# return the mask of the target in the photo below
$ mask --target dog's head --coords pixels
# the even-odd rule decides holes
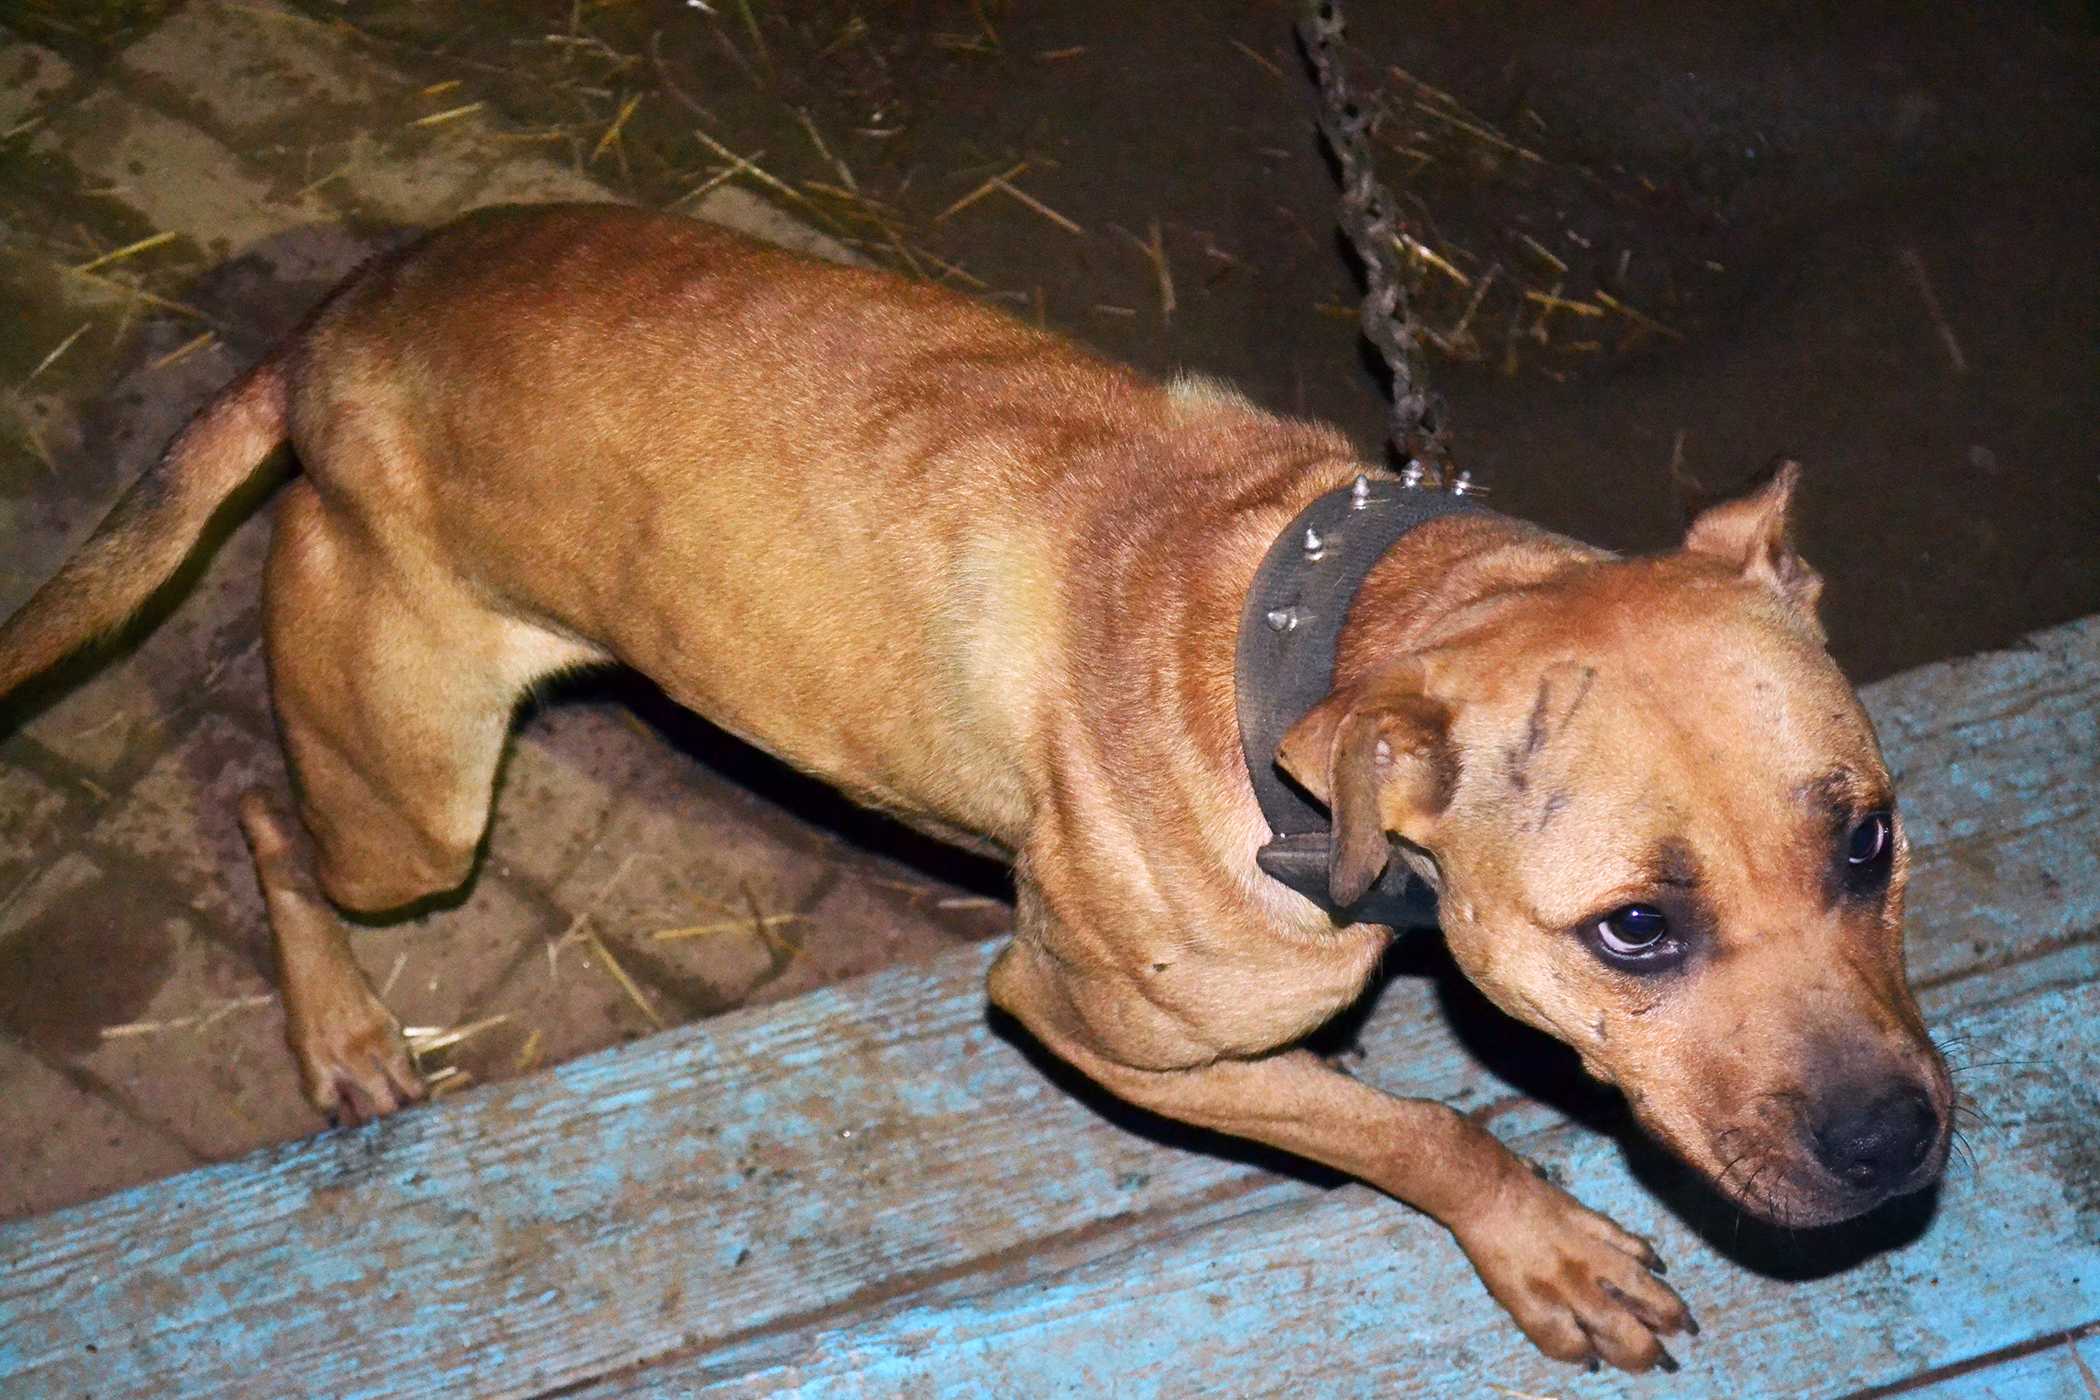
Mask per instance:
[[[1333,693],[1285,737],[1278,761],[1334,813],[1333,898],[1349,904],[1379,876],[1397,834],[1400,852],[1438,887],[1444,932],[1457,963],[1500,1008],[1574,1046],[1591,1074],[1621,1089],[1643,1125],[1753,1213],[1796,1226],[1835,1222],[1935,1180],[1947,1156],[1952,1086],[1906,982],[1901,943],[1907,848],[1890,780],[1866,713],[1826,651],[1814,610],[1820,582],[1787,542],[1791,466],[1761,491],[1705,512],[1678,551],[1653,558],[1576,560],[1544,581],[1493,596],[1449,620],[1427,647]]]

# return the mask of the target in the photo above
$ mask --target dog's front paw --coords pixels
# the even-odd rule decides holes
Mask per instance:
[[[1655,1275],[1664,1267],[1650,1245],[1541,1179],[1526,1177],[1512,1182],[1462,1228],[1453,1230],[1493,1296],[1509,1311],[1528,1337],[1548,1356],[1596,1368],[1601,1361],[1630,1372],[1678,1369],[1661,1338],[1677,1332],[1697,1333],[1697,1325],[1680,1297]]]

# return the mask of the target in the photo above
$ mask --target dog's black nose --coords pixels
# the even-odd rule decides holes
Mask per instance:
[[[1827,1118],[1812,1134],[1817,1161],[1847,1185],[1864,1192],[1891,1190],[1905,1181],[1926,1160],[1937,1143],[1941,1126],[1936,1110],[1922,1086],[1906,1084],[1881,1094],[1861,1107],[1837,1111]]]

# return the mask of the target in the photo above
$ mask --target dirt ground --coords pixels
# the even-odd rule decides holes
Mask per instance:
[[[205,393],[263,350],[333,278],[433,207],[407,193],[424,164],[535,161],[555,173],[499,186],[543,198],[589,181],[637,202],[692,210],[739,188],[872,261],[985,298],[1155,375],[1188,368],[1227,377],[1268,407],[1330,419],[1378,451],[1383,393],[1354,329],[1355,284],[1286,3],[859,3],[302,0],[270,6],[0,0],[0,237],[0,384],[0,611],[18,604]],[[1739,488],[1781,452],[1807,464],[1803,549],[1827,577],[1824,610],[1838,657],[1861,682],[2100,609],[2100,168],[2100,15],[2083,5],[1381,4],[1353,0],[1351,73],[1378,109],[1381,169],[1403,199],[1458,455],[1508,511],[1614,548],[1664,547],[1698,504]],[[267,506],[114,658],[74,668],[0,717],[0,1215],[40,1210],[323,1126],[297,1099],[280,1049],[260,912],[229,809],[242,786],[281,783],[254,650],[254,586]],[[629,678],[558,695],[523,721],[483,870],[459,904],[406,926],[359,930],[358,952],[406,1019],[433,1032],[429,1067],[460,1084],[506,1076],[653,1029],[1004,931],[1002,874],[873,821],[684,716]]]

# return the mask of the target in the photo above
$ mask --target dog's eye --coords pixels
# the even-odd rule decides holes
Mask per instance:
[[[1697,892],[1659,891],[1653,902],[1630,903],[1591,917],[1571,931],[1601,962],[1618,971],[1646,977],[1670,974],[1683,967],[1695,949],[1710,936],[1714,917]]]
[[[1891,842],[1890,818],[1886,812],[1875,812],[1870,814],[1855,827],[1850,835],[1848,849],[1848,863],[1855,867],[1867,865],[1882,860],[1889,850]]]
[[[1602,918],[1595,927],[1599,944],[1606,952],[1621,957],[1636,957],[1654,952],[1669,937],[1669,920],[1660,910],[1648,905],[1628,905]]]
[[[1857,891],[1866,891],[1879,887],[1889,876],[1894,849],[1894,833],[1892,817],[1888,811],[1876,811],[1866,815],[1853,827],[1846,839],[1844,872],[1847,884]]]

